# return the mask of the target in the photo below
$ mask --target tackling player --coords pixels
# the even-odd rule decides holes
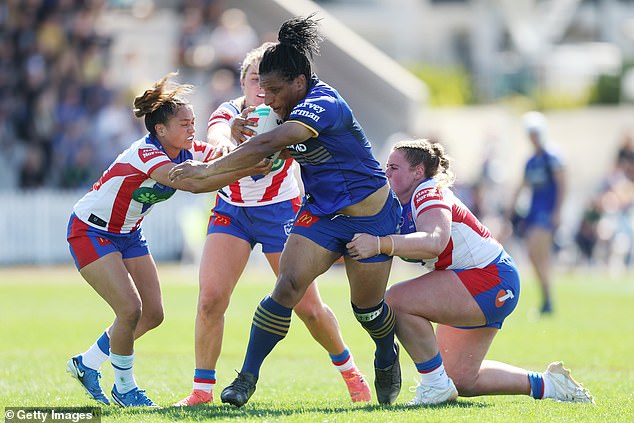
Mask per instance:
[[[449,189],[453,181],[450,162],[441,145],[423,139],[396,143],[388,159],[386,174],[393,189],[403,205],[403,224],[400,234],[377,238],[369,234],[360,234],[348,246],[351,257],[360,260],[380,254],[403,257],[409,260],[422,261],[429,271],[421,276],[392,286],[386,296],[396,315],[397,336],[413,360],[421,378],[415,397],[407,405],[436,404],[454,400],[458,397],[499,394],[531,394],[535,399],[550,398],[567,402],[593,402],[592,395],[572,378],[561,362],[551,363],[543,373],[532,372],[504,363],[483,359],[504,320],[516,307],[520,292],[519,274],[513,260],[491,234]],[[431,322],[438,323],[436,336]]]
[[[259,166],[217,176],[204,180],[186,180],[175,182],[169,180],[168,173],[175,165],[189,159],[207,161],[213,149],[212,145],[194,140],[194,108],[182,97],[192,91],[189,85],[169,85],[169,78],[176,74],[169,74],[134,100],[134,112],[137,117],[144,117],[148,134],[119,155],[87,194],[75,204],[68,226],[67,237],[71,254],[81,275],[110,306],[115,314],[115,321],[87,351],[71,358],[67,364],[67,371],[81,383],[90,397],[104,404],[110,404],[99,383],[100,374],[98,368],[109,358],[114,370],[114,385],[111,392],[113,401],[122,407],[155,405],[137,385],[133,374],[134,340],[160,324],[163,319],[162,299],[156,267],[141,229],[141,222],[156,203],[169,199],[177,189],[195,192],[213,191],[246,175],[267,173],[271,164],[264,162]]]

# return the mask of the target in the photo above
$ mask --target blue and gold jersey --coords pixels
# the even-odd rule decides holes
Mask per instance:
[[[312,76],[308,93],[304,99],[299,102],[291,112],[288,121],[299,123],[308,128],[315,135],[306,141],[288,147],[292,156],[301,166],[301,173],[307,197],[308,208],[314,215],[326,215],[361,201],[387,183],[385,174],[372,152],[370,143],[347,103],[336,90]]]

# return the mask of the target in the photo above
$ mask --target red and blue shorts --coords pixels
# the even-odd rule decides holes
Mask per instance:
[[[263,253],[272,253],[281,252],[287,239],[300,206],[300,197],[268,205],[248,207],[232,205],[218,196],[208,224],[207,234],[216,233],[229,234],[249,242],[252,248],[259,242],[262,246]]]
[[[460,270],[453,270],[476,301],[485,315],[487,323],[479,327],[492,327],[501,328],[504,319],[512,313],[518,303],[520,291],[520,282],[519,273],[513,258],[504,251],[491,263],[483,268]],[[467,329],[476,327],[459,327]]]
[[[123,259],[138,257],[150,254],[147,242],[140,228],[130,233],[124,234],[113,233],[95,228],[87,224],[81,220],[73,213],[70,218],[67,231],[67,240],[69,244],[69,248],[78,270],[104,256],[110,253],[117,251],[121,253]]]

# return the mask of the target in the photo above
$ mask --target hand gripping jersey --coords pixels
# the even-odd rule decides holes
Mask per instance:
[[[416,218],[422,213],[432,208],[443,208],[451,211],[452,218],[451,227],[451,235],[446,248],[435,260],[425,260],[424,265],[431,270],[483,268],[491,263],[502,252],[503,248],[492,236],[490,232],[453,193],[450,189],[438,190],[435,179],[431,178],[422,182],[416,189],[409,204],[404,206],[402,215],[404,220],[401,230],[401,234],[416,232]]]
[[[276,203],[299,197],[299,185],[294,175],[295,165],[293,160],[278,160],[274,162],[272,170],[268,175],[247,176],[218,191],[224,200],[235,206],[258,206]],[[242,97],[221,104],[211,115],[208,122],[208,128],[216,124],[225,124],[230,125],[232,119],[241,113]]]
[[[308,208],[312,214],[324,216],[359,202],[386,184],[387,180],[384,172],[372,153],[371,146],[363,130],[355,118],[350,108],[337,91],[313,76],[306,97],[296,105],[290,114],[288,121],[301,124],[314,133],[313,137],[306,141],[288,147],[293,158],[300,164],[302,179],[306,193]]]
[[[170,162],[179,163],[189,159],[207,161],[212,151],[212,145],[195,140],[191,150],[182,150],[177,158],[172,160],[167,155],[156,137],[149,134],[133,143],[128,149],[121,153],[93,186],[91,190],[74,205],[73,211],[80,220],[96,228],[115,233],[130,233],[139,227],[144,216],[148,214],[154,204],[169,199],[176,190],[152,180],[149,175],[158,167]]]

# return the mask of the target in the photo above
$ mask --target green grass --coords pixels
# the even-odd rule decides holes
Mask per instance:
[[[289,334],[266,360],[256,392],[249,404],[239,409],[223,405],[217,399],[214,405],[182,410],[168,407],[157,410],[123,410],[116,407],[103,407],[103,422],[169,422],[180,421],[387,422],[435,421],[443,422],[576,421],[626,422],[634,419],[634,311],[634,279],[631,274],[616,281],[598,272],[560,275],[556,287],[556,315],[539,320],[532,311],[538,301],[536,285],[529,272],[525,272],[520,304],[494,342],[488,357],[534,370],[543,370],[549,362],[561,359],[596,397],[597,406],[538,401],[525,396],[499,396],[459,399],[455,404],[439,407],[407,409],[403,406],[413,395],[406,389],[413,384],[417,373],[405,353],[401,359],[404,387],[395,406],[379,407],[375,401],[366,406],[350,404],[343,382],[329,362],[327,354],[313,341],[299,320],[294,318]],[[65,363],[70,356],[83,351],[97,338],[113,317],[112,313],[72,267],[0,269],[0,407],[93,406],[75,381],[65,374]],[[165,323],[136,342],[136,379],[155,402],[167,406],[189,393],[194,364],[193,339],[197,293],[196,268],[159,264],[166,314]],[[241,365],[253,311],[257,303],[271,288],[272,274],[251,264],[236,290],[228,311],[224,347],[218,367],[216,395],[232,380]],[[354,319],[350,310],[348,287],[341,269],[335,268],[319,279],[322,296],[338,316],[346,342],[350,347],[360,368],[372,379],[372,342]],[[392,274],[392,282],[414,275],[418,269],[410,265],[398,265]],[[108,392],[112,384],[112,369],[104,365],[102,384]]]

